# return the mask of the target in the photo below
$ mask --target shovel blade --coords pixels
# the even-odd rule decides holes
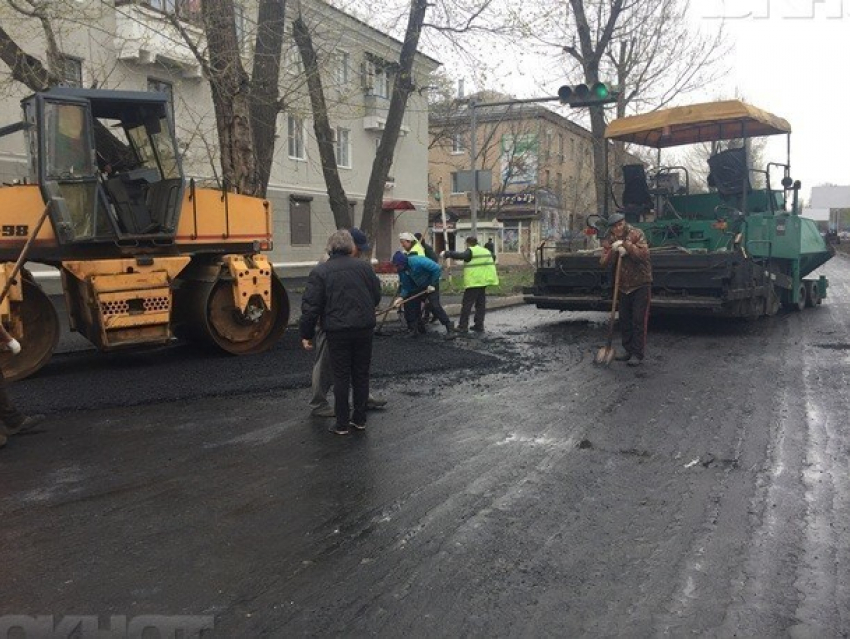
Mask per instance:
[[[605,346],[600,348],[596,355],[595,363],[601,365],[609,365],[614,358],[615,352],[613,346]]]

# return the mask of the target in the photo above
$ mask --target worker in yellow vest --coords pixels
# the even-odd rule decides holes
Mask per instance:
[[[399,233],[399,239],[402,250],[406,255],[419,255],[426,258],[426,252],[413,233],[407,232]]]
[[[486,287],[498,285],[499,281],[493,254],[488,250],[479,246],[476,236],[468,236],[465,243],[467,247],[465,251],[444,251],[441,257],[460,260],[464,261],[464,292],[457,332],[463,333],[469,330],[469,318],[473,305],[475,308],[472,330],[479,333],[484,331],[484,322],[486,310]]]

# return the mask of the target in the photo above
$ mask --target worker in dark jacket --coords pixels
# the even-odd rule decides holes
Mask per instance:
[[[645,356],[646,336],[651,294],[652,273],[648,243],[642,231],[629,225],[622,214],[616,213],[608,217],[608,232],[602,243],[603,251],[600,261],[602,266],[616,264],[615,259],[621,259],[618,304],[621,333],[624,352],[615,356],[617,361],[626,361],[629,366],[640,366]]]
[[[434,315],[446,329],[446,339],[450,340],[456,338],[454,326],[440,303],[438,287],[442,269],[438,263],[426,257],[412,254],[406,255],[401,251],[397,251],[393,256],[392,261],[399,275],[399,296],[394,303],[399,305],[403,299],[425,292],[426,295],[409,301],[404,304],[405,318],[410,336],[415,337],[426,331],[421,317],[423,298],[427,296],[431,301],[431,310]]]
[[[493,254],[479,245],[475,236],[468,236],[466,240],[466,250],[461,252],[455,251],[444,251],[441,255],[445,258],[457,259],[464,261],[464,275],[463,279],[464,291],[457,331],[463,333],[468,332],[468,323],[473,304],[475,308],[473,331],[478,332],[484,332],[484,322],[486,311],[486,287],[500,284]]]
[[[375,309],[381,300],[381,285],[371,266],[363,260],[353,257],[354,241],[349,230],[338,230],[329,238],[327,250],[330,258],[311,271],[302,300],[302,312],[299,324],[302,346],[307,350],[312,350],[317,323],[320,322],[326,334],[333,372],[335,424],[330,431],[340,435],[347,435],[350,427],[365,431],[367,403],[369,395],[369,378],[375,322]],[[349,395],[350,386],[353,394],[353,413],[350,414]]]

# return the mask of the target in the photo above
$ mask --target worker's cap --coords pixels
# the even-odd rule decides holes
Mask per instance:
[[[472,235],[471,235],[466,238],[465,242],[468,244],[477,244],[478,241],[476,236]]]
[[[367,251],[371,248],[366,234],[357,227],[352,227],[349,231],[355,244],[359,251]]]
[[[397,267],[406,268],[408,261],[408,257],[401,251],[396,251],[392,257],[392,264]]]
[[[407,232],[404,232],[399,234],[399,240],[414,242],[416,241],[416,237],[411,233]]]
[[[625,220],[625,216],[620,213],[613,213],[608,217],[607,221],[609,227],[614,225],[621,221]]]
[[[416,233],[414,233],[414,238],[415,236],[416,240],[421,241],[422,239],[422,233],[418,232]]]

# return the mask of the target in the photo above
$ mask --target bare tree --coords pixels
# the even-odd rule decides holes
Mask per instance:
[[[555,17],[547,19],[545,29],[538,28],[535,33],[547,33],[547,37],[538,37],[539,41],[552,50],[559,49],[568,55],[567,77],[590,84],[600,81],[617,83],[624,89],[614,111],[619,118],[625,115],[630,106],[646,112],[667,105],[679,96],[704,87],[724,72],[723,59],[728,49],[722,23],[713,31],[704,32],[694,28],[688,20],[690,0],[570,0],[565,12],[559,12],[560,4],[542,3],[539,8]],[[606,176],[603,139],[606,122],[604,107],[589,108],[591,128],[595,140],[594,149],[597,201],[602,203],[605,193]],[[616,145],[614,166],[621,165],[622,145]]]
[[[367,235],[373,238],[377,229],[378,216],[381,212],[384,189],[392,162],[409,94],[415,89],[413,67],[428,5],[426,0],[411,0],[410,11],[405,36],[399,58],[399,62],[393,85],[385,127],[374,159],[365,197],[363,215],[361,224]]]
[[[318,146],[323,174],[336,227],[341,228],[350,228],[353,224],[349,203],[337,169],[337,160],[334,148],[334,138],[328,115],[328,109],[325,97],[318,60],[312,38],[302,12],[300,0],[296,0],[297,7],[295,19],[293,23],[293,36],[297,44],[303,63],[313,116],[314,128]]]

